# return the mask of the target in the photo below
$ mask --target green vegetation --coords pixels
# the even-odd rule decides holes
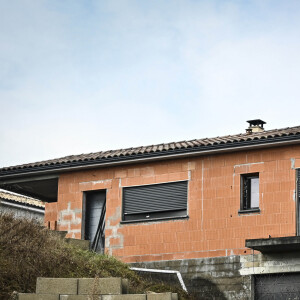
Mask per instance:
[[[61,277],[65,278],[94,277],[118,277],[127,278],[130,283],[130,293],[144,293],[145,291],[160,292],[165,292],[170,291],[179,293],[179,299],[191,299],[184,291],[179,288],[143,279],[134,272],[129,269],[128,265],[121,262],[115,258],[110,256],[97,254],[89,251],[85,251],[70,245],[51,231],[44,228],[30,220],[22,219],[16,219],[12,215],[0,213],[0,299],[9,299],[14,291],[21,292],[35,292],[36,277]]]

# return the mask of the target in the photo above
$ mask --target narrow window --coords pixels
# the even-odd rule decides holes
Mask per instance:
[[[185,181],[177,182],[130,187],[123,188],[123,221],[145,221],[157,219],[162,219],[178,217],[187,217],[187,189],[188,185],[186,180]]]
[[[257,173],[252,173],[254,174],[249,174],[241,175],[241,211],[255,211],[259,210],[259,174]]]

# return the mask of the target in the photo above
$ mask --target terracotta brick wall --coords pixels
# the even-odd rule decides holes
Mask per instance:
[[[59,230],[67,230],[69,237],[81,238],[82,202],[84,191],[107,189],[106,240],[107,252],[117,256],[128,262],[181,259],[204,257],[226,256],[236,254],[250,254],[249,250],[244,247],[246,238],[262,238],[295,235],[295,168],[300,167],[300,145],[281,148],[239,152],[144,164],[139,164],[120,167],[97,169],[86,171],[67,173],[59,177],[58,203],[47,204],[45,221],[57,220]],[[177,181],[178,180],[189,180],[188,193],[188,219],[125,224],[121,224],[122,187],[128,186]],[[255,213],[239,215],[240,203],[240,180],[241,174],[259,172],[260,202],[260,213]]]
[[[45,203],[45,213],[44,222],[46,227],[52,230],[57,230],[57,216],[58,214],[57,203]]]

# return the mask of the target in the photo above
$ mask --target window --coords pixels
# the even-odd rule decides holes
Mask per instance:
[[[241,212],[246,211],[259,211],[259,174],[257,173],[252,173],[254,174],[249,174],[241,175]]]
[[[187,193],[188,181],[179,181],[181,182],[176,182],[160,184],[156,184],[123,188],[123,221],[144,221],[187,216]]]

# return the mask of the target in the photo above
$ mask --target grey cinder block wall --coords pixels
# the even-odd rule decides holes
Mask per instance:
[[[299,274],[300,270],[300,252],[288,252],[284,253],[257,254],[240,256],[240,255],[224,257],[209,258],[176,260],[172,261],[160,261],[137,263],[130,264],[135,267],[154,269],[175,270],[180,271],[188,291],[194,293],[198,299],[207,299],[232,300],[236,299],[243,300],[247,300],[254,299],[255,279],[266,274],[272,279],[272,275],[284,276],[284,274]],[[163,274],[161,275],[154,274],[152,278],[156,278],[167,281],[174,284],[180,284],[175,275],[173,276]],[[148,274],[152,273],[140,272],[141,275]]]

